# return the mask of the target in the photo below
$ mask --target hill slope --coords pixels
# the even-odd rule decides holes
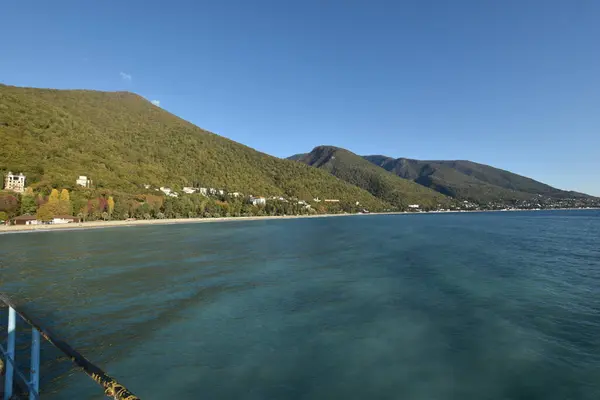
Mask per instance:
[[[359,156],[346,150],[330,146],[318,146],[309,153],[297,159],[300,162],[326,171],[339,178],[368,191],[375,196],[404,210],[409,204],[418,204],[425,208],[432,208],[440,204],[444,204],[450,201],[447,197],[413,182],[409,180],[403,179],[376,166]]]
[[[378,166],[403,178],[412,180],[422,185],[433,189],[450,196],[480,202],[485,202],[495,200],[527,199],[539,195],[556,198],[585,196],[577,193],[563,191],[526,177],[493,167],[468,161],[425,161],[401,158],[397,159],[379,155],[363,157],[367,160]]]
[[[296,154],[286,158],[289,160],[296,161],[298,161],[307,155],[307,153],[299,153],[301,154]]]
[[[256,195],[285,195],[306,199],[329,197],[351,202],[359,201],[366,206],[377,210],[388,206],[365,191],[333,177],[328,173],[291,161],[273,157],[199,128],[155,106],[140,96],[126,92],[108,92],[22,88],[0,85],[0,172],[8,170],[26,173],[28,185],[48,185],[56,187],[73,187],[78,175],[87,175],[100,187],[130,192],[137,192],[144,183],[159,186],[199,186],[220,188]]]

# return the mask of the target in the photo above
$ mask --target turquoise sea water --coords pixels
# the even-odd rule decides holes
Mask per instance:
[[[596,399],[600,398],[600,211],[557,211],[540,212],[372,216],[120,228],[80,231],[0,235],[0,289],[26,302],[25,309],[49,325],[81,352],[144,399],[242,398],[247,399]],[[43,399],[102,398],[101,391],[82,373],[76,371],[49,346],[43,348],[44,370]],[[5,328],[4,313],[0,325]]]

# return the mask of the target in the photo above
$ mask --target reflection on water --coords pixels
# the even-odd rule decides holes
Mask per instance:
[[[596,399],[600,394],[600,296],[600,215],[593,211],[533,213],[448,215],[379,216],[142,227],[0,236],[0,265],[3,290],[27,301],[26,308],[142,398],[304,398],[517,399]],[[56,362],[57,352],[44,346],[44,398],[98,398],[99,391],[82,373],[74,373],[67,362]]]

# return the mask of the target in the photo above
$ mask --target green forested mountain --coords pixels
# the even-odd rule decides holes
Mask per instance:
[[[369,208],[379,210],[390,206],[366,191],[334,177],[326,172],[299,163],[270,156],[225,138],[201,129],[169,113],[137,95],[126,92],[109,92],[22,88],[0,85],[0,171],[24,172],[27,176],[27,184],[39,188],[43,187],[72,188],[78,175],[85,175],[91,178],[98,189],[117,190],[126,193],[137,193],[145,185],[177,187],[186,186],[212,187],[256,195],[283,195],[302,199],[323,198],[334,198],[353,203],[357,201]]]
[[[375,196],[401,209],[405,209],[410,204],[418,204],[425,208],[432,208],[440,204],[447,204],[451,199],[430,189],[409,180],[401,178],[374,165],[363,158],[346,150],[331,146],[319,146],[301,157],[296,157],[297,161],[317,168],[326,171],[343,180],[366,190]]]
[[[527,199],[539,195],[556,198],[578,197],[586,196],[578,193],[563,191],[526,177],[493,167],[469,161],[425,161],[402,158],[395,159],[379,155],[363,157],[368,161],[403,178],[408,179],[447,195],[461,199],[466,199],[478,202],[483,202],[503,200],[518,200]]]
[[[295,161],[298,161],[307,155],[307,153],[299,153],[301,154],[296,154],[289,157],[287,159]]]

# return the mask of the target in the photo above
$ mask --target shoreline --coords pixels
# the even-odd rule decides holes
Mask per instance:
[[[76,223],[41,225],[12,225],[10,226],[0,225],[0,234],[41,232],[97,229],[120,227],[127,227],[157,225],[192,224],[203,223],[234,222],[269,220],[302,219],[309,218],[320,218],[339,217],[381,215],[417,215],[440,214],[477,213],[502,212],[550,211],[600,210],[600,208],[573,208],[571,209],[524,210],[473,210],[451,211],[407,212],[391,212],[360,214],[330,214],[308,215],[268,216],[232,217],[159,219],[127,221],[120,220],[116,221],[96,221]]]
[[[246,221],[252,221],[280,219],[320,218],[325,217],[337,217],[359,215],[369,215],[367,214],[323,214],[319,215],[301,215],[279,216],[260,216],[238,217],[197,218],[156,219],[126,221],[122,220],[108,221],[94,221],[78,223],[55,224],[43,225],[22,225],[0,226],[0,234],[38,232],[46,232],[60,230],[80,230],[97,229],[117,227],[127,227],[157,225],[164,225],[187,224]]]

